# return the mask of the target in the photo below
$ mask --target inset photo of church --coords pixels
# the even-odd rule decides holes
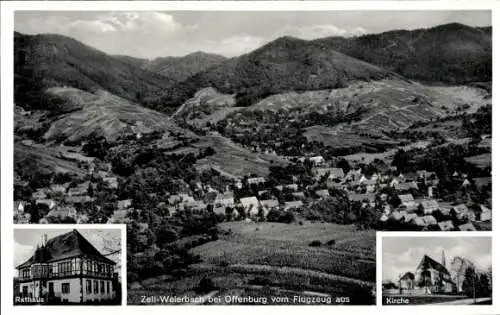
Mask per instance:
[[[436,236],[394,237],[382,237],[382,305],[412,305],[423,304],[456,305],[492,305],[492,244],[490,236]]]
[[[72,229],[56,227],[48,228],[14,228],[14,266],[15,270],[14,287],[14,305],[80,305],[84,304],[95,305],[122,305],[122,277],[121,273],[124,262],[122,232],[122,228],[78,228]]]

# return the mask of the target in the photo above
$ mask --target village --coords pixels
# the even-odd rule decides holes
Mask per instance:
[[[491,210],[488,204],[479,204],[470,200],[470,192],[479,191],[491,184],[491,177],[469,178],[468,174],[455,171],[451,176],[454,184],[464,197],[458,202],[445,201],[436,196],[441,181],[435,172],[424,170],[402,173],[394,166],[383,167],[379,170],[359,164],[352,168],[346,160],[332,159],[326,160],[321,156],[293,158],[294,167],[306,169],[303,174],[269,178],[261,176],[249,176],[239,179],[212,184],[198,182],[179,193],[158,196],[154,193],[158,208],[170,218],[184,211],[190,211],[194,213],[212,212],[223,221],[244,220],[248,222],[259,221],[279,221],[286,222],[299,221],[305,209],[310,209],[319,203],[337,196],[347,196],[350,209],[356,203],[358,210],[356,218],[346,219],[345,224],[363,221],[363,213],[374,213],[376,218],[365,227],[387,230],[475,231],[491,229]],[[105,205],[96,204],[96,192],[104,190],[111,194],[120,189],[121,178],[112,173],[112,165],[84,155],[76,149],[67,149],[60,152],[60,159],[76,161],[88,173],[83,176],[62,178],[57,181],[53,180],[49,186],[36,189],[28,200],[15,200],[15,218],[17,223],[34,222],[30,211],[25,208],[35,206],[44,210],[40,214],[37,223],[48,223],[67,222],[86,223],[91,221],[85,208],[90,205],[98,210],[107,207],[106,211],[98,212],[104,217],[97,219],[105,223],[129,223],[131,211],[143,208],[130,199],[115,200]],[[25,185],[29,183],[18,180],[18,184]]]

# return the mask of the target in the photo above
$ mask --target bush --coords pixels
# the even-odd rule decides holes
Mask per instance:
[[[321,241],[317,240],[312,241],[309,245],[309,246],[314,247],[318,247],[322,245]]]
[[[209,292],[214,290],[215,288],[213,281],[209,278],[204,277],[200,282],[198,286],[195,290],[198,293],[209,293]]]
[[[336,244],[336,240],[332,239],[333,240],[329,240],[327,243],[327,245],[332,246]]]
[[[127,272],[127,281],[128,283],[132,283],[138,281],[139,279],[138,275],[136,273],[132,272]]]

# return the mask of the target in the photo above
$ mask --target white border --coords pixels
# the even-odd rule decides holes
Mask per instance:
[[[1,81],[1,155],[1,196],[1,230],[2,242],[1,251],[2,281],[1,286],[2,298],[1,309],[3,314],[30,314],[35,310],[43,314],[67,314],[69,309],[71,314],[87,314],[90,308],[86,307],[57,308],[39,307],[21,308],[12,306],[12,282],[8,280],[12,278],[12,258],[13,201],[13,124],[13,14],[15,10],[99,11],[143,11],[152,10],[177,11],[186,10],[227,11],[304,11],[338,10],[389,11],[399,10],[403,11],[444,10],[492,10],[494,54],[498,51],[500,14],[498,12],[498,1],[443,1],[239,1],[155,1],[80,1],[76,2],[66,1],[1,1]],[[420,314],[422,310],[431,313],[454,313],[454,315],[469,314],[500,314],[500,279],[497,275],[498,261],[498,252],[493,252],[493,306],[442,306],[438,307],[420,306],[400,308],[387,306],[265,306],[257,307],[260,314],[274,314],[278,312],[286,312],[290,315],[298,314],[303,315],[304,311],[313,313],[362,314],[374,311],[400,315],[403,310],[409,315]],[[160,314],[167,312],[174,314],[204,312],[215,312],[219,315],[240,313],[247,314],[255,312],[255,307],[231,306],[212,306],[208,307],[190,306],[155,307],[151,306],[124,306],[120,307],[99,307],[100,314],[132,314],[145,311]],[[496,139],[500,137],[495,127],[493,133],[493,156],[497,155]],[[495,79],[499,74],[499,64],[493,56],[493,68]],[[500,223],[500,215],[493,215],[494,230]],[[493,175],[493,194],[500,192],[497,188],[497,178]],[[494,233],[489,233],[493,238],[493,248],[498,247]],[[497,86],[493,90],[493,100],[497,99]],[[493,169],[497,169],[497,162],[493,158]],[[494,118],[498,111],[493,105]],[[381,258],[379,245],[376,254]],[[493,209],[497,205],[494,199]]]
[[[12,239],[16,230],[70,230],[74,229],[78,230],[116,230],[120,231],[120,256],[121,264],[120,268],[121,286],[121,291],[122,297],[121,304],[122,306],[126,305],[126,300],[127,274],[126,270],[127,266],[126,251],[127,251],[126,224],[14,224],[12,231]],[[34,306],[28,306],[16,305],[14,310],[23,309],[32,310]],[[60,308],[75,307],[73,306],[43,306],[43,308],[57,309]],[[13,289],[11,285],[11,292],[6,292],[7,296],[13,296]],[[13,269],[12,260],[11,262],[11,270]],[[14,252],[15,248],[13,248],[12,253]]]

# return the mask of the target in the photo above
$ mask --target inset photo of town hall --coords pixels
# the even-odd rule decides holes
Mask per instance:
[[[120,273],[122,264],[121,235],[121,230],[117,228],[107,229],[64,229],[16,228],[14,232],[14,262],[17,275],[14,279],[14,305],[60,305],[83,304],[108,305],[120,305],[122,297],[121,290],[121,278]]]
[[[479,305],[492,304],[492,286],[491,237],[487,236],[479,237],[384,237],[382,243],[383,258],[382,265],[383,282],[382,299],[383,305],[433,304],[452,305]]]

